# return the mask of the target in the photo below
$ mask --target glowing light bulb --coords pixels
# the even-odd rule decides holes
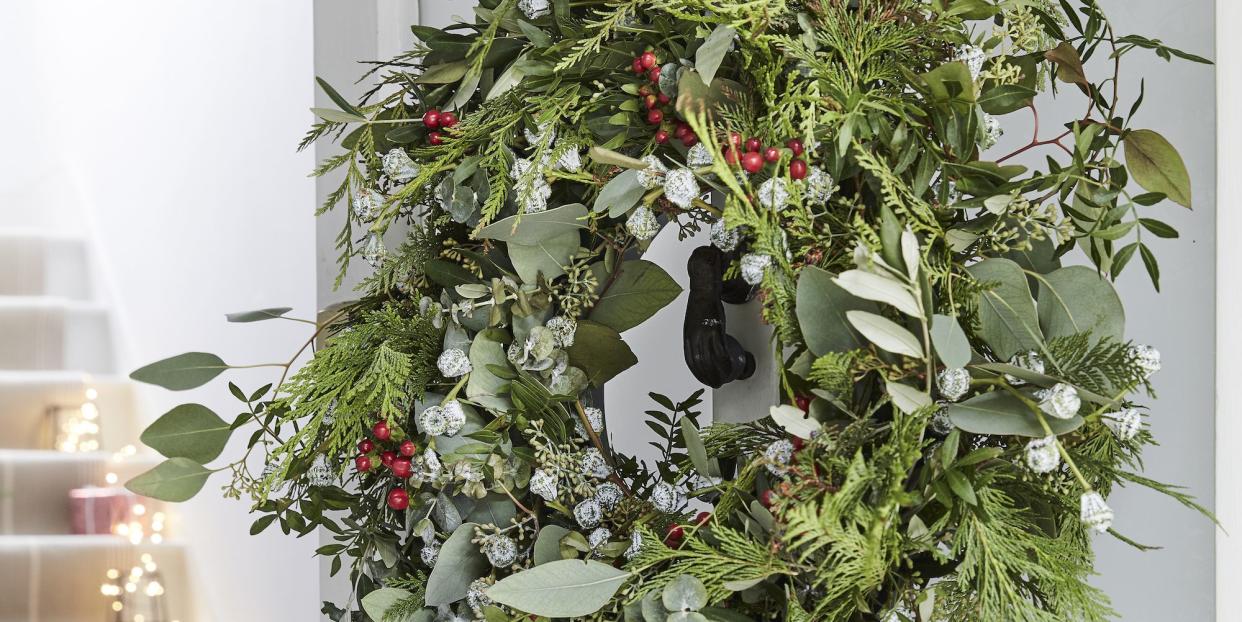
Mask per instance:
[[[87,388],[85,394],[86,399],[92,401],[98,398],[98,391],[94,388]]]
[[[92,421],[98,417],[99,413],[96,405],[92,402],[85,402],[80,408],[81,416],[88,421]]]
[[[143,516],[146,512],[146,507],[141,503],[132,505],[131,511],[134,515],[139,516]]]
[[[116,473],[109,472],[105,476],[105,480],[108,484],[113,485],[118,482],[118,477]]]
[[[114,568],[107,571],[106,576],[110,579],[114,580],[119,578],[119,571]]]
[[[111,605],[111,609],[115,612],[120,612],[123,608],[123,604],[119,601],[114,601]]]

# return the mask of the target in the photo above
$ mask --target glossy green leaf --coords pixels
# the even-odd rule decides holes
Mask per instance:
[[[231,426],[208,408],[199,404],[183,404],[175,407],[152,423],[141,435],[140,441],[169,458],[180,457],[187,458],[200,464],[206,464],[220,455],[228,441],[231,433]]]
[[[623,261],[618,268],[620,272],[589,313],[589,319],[606,325],[619,332],[638,326],[677,298],[683,291],[680,285],[658,265],[645,259]]]
[[[130,378],[136,381],[152,384],[171,390],[187,390],[202,386],[230,367],[215,354],[199,352],[188,352],[155,362],[131,372]]]
[[[1029,106],[1036,94],[1035,90],[1019,85],[1002,85],[994,87],[984,92],[979,98],[978,102],[985,112],[995,115],[1004,115]]]
[[[1188,208],[1192,206],[1192,191],[1190,177],[1183,159],[1176,149],[1161,135],[1151,130],[1136,130],[1126,135],[1123,142],[1127,167],[1136,182],[1146,190],[1165,194],[1168,198],[1178,204]]]
[[[169,502],[182,502],[190,499],[201,490],[211,472],[200,464],[186,457],[171,458],[130,480],[126,484],[126,488],[138,495]]]
[[[560,560],[536,566],[505,577],[485,591],[493,601],[526,613],[554,618],[567,618],[591,615],[608,603],[630,574],[594,560]]]

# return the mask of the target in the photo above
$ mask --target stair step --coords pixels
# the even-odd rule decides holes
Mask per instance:
[[[132,567],[143,567],[145,554],[154,563],[164,589],[165,621],[193,622],[193,593],[187,572],[186,551],[179,544],[131,545],[122,539],[110,536],[0,536],[0,566],[4,580],[0,582],[0,622],[74,622],[115,619],[110,607],[112,599],[101,594],[101,586],[106,582],[109,570],[119,571],[122,586]]]
[[[79,372],[51,371],[0,371],[0,449],[53,449],[55,438],[54,420],[50,413],[53,408],[73,409],[87,402],[92,396],[98,414],[100,449],[104,451],[118,451],[126,444],[134,443],[139,432],[135,412],[134,390],[130,380],[112,376],[96,376]]]
[[[95,373],[111,373],[114,369],[112,328],[106,307],[98,304],[71,300],[59,297],[0,297],[0,345],[0,370],[77,370]]]
[[[10,229],[0,229],[0,265],[6,268],[0,272],[0,296],[57,296],[77,300],[86,300],[92,297],[86,246],[83,239],[78,235],[49,233],[36,230]]]
[[[161,460],[157,457],[144,455],[118,457],[114,454],[96,453],[72,453],[32,450],[0,450],[0,535],[68,535],[73,533],[69,497],[69,490],[91,486],[119,486],[129,479],[151,468]],[[155,501],[143,501],[144,508],[149,512],[162,511],[164,505]],[[109,474],[114,475],[114,481],[109,481]]]

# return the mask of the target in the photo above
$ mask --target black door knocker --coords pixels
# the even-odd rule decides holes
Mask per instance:
[[[734,283],[730,283],[727,291],[723,278],[726,255],[713,245],[696,248],[687,264],[690,286],[683,329],[683,342],[685,361],[697,380],[715,389],[733,381],[750,377],[755,372],[755,360],[752,354],[744,350],[740,343],[726,332],[723,300],[727,297],[730,303],[744,303],[749,293],[749,286],[743,293]]]

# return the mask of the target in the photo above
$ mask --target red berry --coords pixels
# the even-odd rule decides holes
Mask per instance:
[[[765,489],[760,495],[760,503],[766,508],[770,508],[774,504],[775,498],[775,492],[771,489]]]
[[[795,452],[799,451],[805,447],[806,440],[802,438],[797,436],[791,436],[790,441],[794,448]]]
[[[658,125],[662,123],[663,119],[663,112],[658,109],[653,109],[648,111],[646,119],[648,123],[654,125]]]
[[[696,525],[701,526],[706,523],[711,519],[712,513],[705,511],[703,511],[697,514],[694,521]]]
[[[810,402],[811,404],[811,397],[804,395],[799,395],[795,397],[795,405],[801,410],[805,412],[809,412]]]
[[[371,458],[365,455],[355,457],[355,465],[358,472],[368,472],[373,466]]]
[[[657,95],[658,102],[662,104],[666,104],[670,102],[670,97],[662,92]]]
[[[647,95],[644,99],[644,103],[645,107],[649,110],[657,108],[658,102],[658,98],[654,95]]]
[[[762,143],[760,139],[756,137],[751,137],[745,141],[745,151],[752,151],[756,152],[760,151],[762,147]]]
[[[762,169],[764,164],[762,155],[755,151],[748,151],[741,157],[742,168],[749,173],[757,173]]]
[[[684,528],[678,524],[670,524],[666,530],[665,544],[671,547],[677,547],[684,538]]]
[[[378,440],[385,441],[389,440],[391,436],[391,431],[388,425],[385,421],[382,420],[375,423],[372,428],[372,433]]]
[[[685,147],[691,147],[699,142],[697,135],[692,132],[689,132],[680,139]]]
[[[409,495],[404,489],[398,487],[389,491],[386,501],[388,506],[392,509],[398,511],[405,510],[409,505],[410,500]]]
[[[803,179],[807,176],[808,170],[806,162],[800,159],[791,160],[789,168],[790,176],[793,180],[799,180]]]
[[[658,83],[661,71],[661,68],[657,66],[653,66],[647,71],[647,75],[651,82]]]
[[[440,126],[443,128],[450,128],[454,126],[458,123],[458,119],[453,112],[443,112],[440,116]]]
[[[736,132],[729,132],[729,142],[735,147],[740,148],[742,145],[743,139],[740,133]]]
[[[390,468],[394,476],[401,478],[409,478],[412,474],[412,461],[407,457],[396,457],[393,461],[389,468]]]
[[[656,132],[654,138],[655,142],[659,144],[664,144],[668,142],[670,136],[668,132],[662,129]]]
[[[359,451],[364,454],[369,453],[374,450],[374,443],[368,439],[364,439],[359,442],[357,446]]]
[[[729,165],[736,165],[738,162],[738,153],[736,149],[732,147],[730,147],[724,150],[724,156],[725,162]]]
[[[798,139],[792,139],[787,142],[787,147],[792,151],[794,156],[799,156],[803,153],[804,149],[803,143]]]
[[[638,88],[638,93],[640,97],[645,97],[648,95],[652,94],[650,87],[647,85],[643,85]]]
[[[635,73],[640,74],[644,73],[645,69],[642,65],[641,57],[635,57],[632,62],[632,69]]]
[[[391,466],[396,458],[396,453],[392,451],[385,451],[381,453],[381,464],[386,467],[391,467]]]
[[[402,456],[411,457],[417,452],[417,446],[411,440],[407,439],[399,445],[399,452]]]
[[[653,51],[645,51],[639,58],[644,69],[650,69],[656,66],[657,62],[657,58]]]
[[[763,152],[763,156],[765,161],[774,163],[778,161],[781,157],[780,150],[775,147],[767,147]]]
[[[441,133],[436,131],[431,131],[428,136],[429,143],[432,145],[440,145],[443,143],[443,139]]]
[[[676,126],[673,134],[675,138],[681,139],[687,134],[692,131],[688,124],[684,123],[678,123]]]
[[[429,129],[435,129],[441,126],[441,116],[439,110],[432,108],[425,112],[422,119],[424,126]]]

